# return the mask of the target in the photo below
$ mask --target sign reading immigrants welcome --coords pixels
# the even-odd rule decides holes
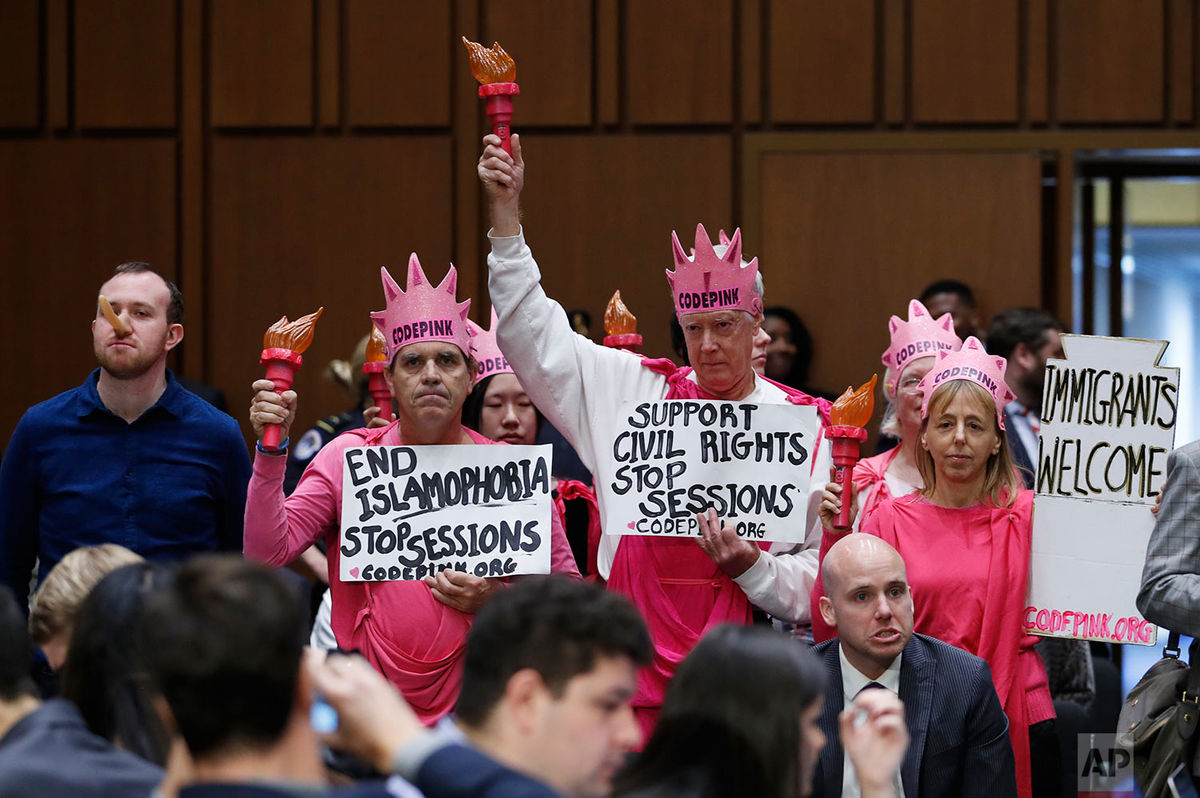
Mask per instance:
[[[454,446],[380,446],[348,448],[344,455],[339,574],[343,581],[378,581],[413,580],[448,569],[489,577],[550,572],[551,499],[550,492],[551,446],[458,445]]]
[[[611,448],[616,467],[608,486],[612,501],[608,508],[609,527],[625,534],[673,537],[700,535],[695,515],[712,506],[720,518],[735,527],[739,536],[754,541],[803,541],[813,454],[819,442],[817,408],[806,406],[694,400],[627,402],[622,408],[622,419]]]
[[[1023,623],[1029,632],[1042,635],[1154,646],[1157,628],[1140,616],[1135,605],[1147,544],[1154,520],[1150,510],[1163,485],[1167,457],[1172,449],[1178,405],[1179,369],[1157,366],[1167,341],[1062,335],[1066,359],[1047,361],[1036,482],[1029,598]]]

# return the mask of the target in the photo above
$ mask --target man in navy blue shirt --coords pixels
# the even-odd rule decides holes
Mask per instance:
[[[181,387],[166,367],[167,354],[183,340],[183,305],[180,290],[145,263],[121,264],[103,287],[92,327],[94,352],[100,365],[81,386],[30,408],[16,427],[0,467],[0,583],[10,586],[24,607],[33,566],[38,561],[37,584],[63,556],[79,546],[113,542],[154,560],[177,560],[199,551],[242,550],[242,521],[251,461],[236,421]]]

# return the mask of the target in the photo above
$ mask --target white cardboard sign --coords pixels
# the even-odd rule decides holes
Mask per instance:
[[[819,424],[816,407],[699,400],[625,402],[611,452],[616,465],[607,488],[609,529],[621,534],[679,537],[700,536],[695,514],[711,506],[721,519],[736,527],[739,536],[752,541],[804,541],[812,458],[818,445]]]
[[[1135,605],[1147,544],[1154,520],[1150,510],[1163,484],[1167,457],[1172,449],[1178,404],[1179,370],[1156,365],[1169,342],[1095,336],[1062,335],[1065,359],[1047,361],[1036,475],[1029,597],[1023,620],[1027,631],[1038,635],[1154,646],[1158,629],[1139,615]]]
[[[380,446],[347,448],[344,453],[339,575],[343,581],[387,581],[419,579],[447,568],[484,577],[549,573],[551,544],[550,446],[450,445],[446,446]]]

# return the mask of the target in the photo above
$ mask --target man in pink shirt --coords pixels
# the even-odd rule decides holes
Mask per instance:
[[[455,297],[456,275],[454,267],[435,289],[426,278],[414,253],[409,260],[408,291],[401,290],[384,269],[382,275],[387,307],[371,316],[386,340],[388,369],[385,373],[398,419],[387,427],[349,431],[323,447],[306,470],[292,495],[285,499],[282,488],[286,465],[287,435],[295,415],[297,394],[290,390],[277,393],[271,380],[257,380],[249,418],[260,441],[266,424],[280,424],[283,443],[276,451],[267,450],[259,443],[247,497],[245,555],[271,565],[284,566],[322,536],[326,540],[334,633],[341,648],[358,650],[400,690],[424,722],[432,722],[452,709],[460,687],[463,648],[473,614],[503,582],[448,570],[417,581],[343,582],[339,577],[343,455],[347,448],[378,445],[493,444],[490,440],[462,426],[462,406],[477,370],[466,320],[470,301],[458,302]],[[579,576],[561,525],[552,524],[552,570]]]

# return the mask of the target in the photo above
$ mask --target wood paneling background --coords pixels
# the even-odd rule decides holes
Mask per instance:
[[[175,366],[222,388],[240,417],[265,325],[278,316],[328,307],[299,382],[302,426],[346,403],[321,374],[329,359],[347,355],[381,301],[378,266],[400,270],[413,249],[436,279],[453,260],[479,319],[486,315],[486,230],[473,163],[486,125],[458,36],[501,41],[517,60],[520,85],[513,128],[523,134],[529,162],[524,218],[548,291],[565,306],[590,309],[598,336],[604,302],[617,287],[641,319],[648,355],[667,353],[669,231],[745,227],[747,254],[761,256],[771,302],[795,306],[814,329],[818,350],[812,382],[834,388],[876,369],[887,318],[934,277],[958,276],[977,287],[987,313],[1019,301],[1069,310],[1071,188],[1042,189],[1071,176],[1077,150],[1200,146],[1197,121],[1197,0],[998,0],[988,3],[923,0],[446,0],[9,0],[0,7],[0,284],[10,301],[0,345],[0,446],[26,406],[78,383],[92,364],[87,334],[96,288],[118,261],[147,258],[178,279],[188,300],[187,336]]]

